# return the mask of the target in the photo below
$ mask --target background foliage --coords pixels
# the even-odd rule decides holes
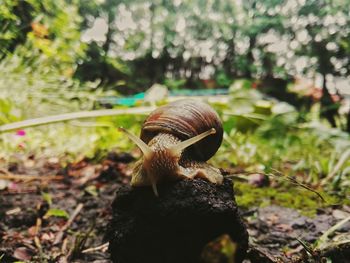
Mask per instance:
[[[350,113],[348,109],[339,112],[344,96],[339,93],[337,78],[349,89],[350,45],[350,7],[346,0],[263,0],[232,1],[212,0],[208,1],[162,0],[153,1],[71,0],[0,0],[0,124],[42,116],[73,111],[97,109],[101,107],[97,102],[100,96],[131,94],[148,89],[154,83],[164,84],[171,90],[186,88],[229,88],[229,103],[218,103],[214,105],[224,120],[226,135],[224,146],[214,161],[225,167],[239,166],[248,171],[270,172],[271,168],[279,169],[288,174],[295,176],[303,174],[302,180],[316,185],[323,180],[325,184],[332,181],[331,188],[349,187],[349,161],[346,155],[349,144],[349,136],[340,130],[350,131]],[[119,116],[98,119],[98,123],[78,122],[26,130],[25,136],[14,134],[1,134],[2,158],[10,159],[13,152],[43,156],[83,156],[96,157],[113,148],[128,150],[134,148],[115,131],[115,126],[124,126],[137,133],[143,116]],[[313,83],[305,85],[299,90],[298,81],[303,78],[314,79]]]

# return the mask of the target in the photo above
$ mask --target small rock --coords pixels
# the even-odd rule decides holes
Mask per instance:
[[[344,219],[350,216],[350,213],[337,209],[336,209],[332,211],[332,214],[335,219],[340,220]]]
[[[9,184],[9,181],[7,180],[0,179],[0,190],[2,190],[6,189]]]
[[[305,227],[305,226],[307,223],[307,218],[303,216],[299,216],[301,217],[296,218],[291,221],[291,226],[296,229],[297,228],[301,228]]]
[[[248,180],[249,184],[253,185],[257,187],[261,187],[268,186],[269,184],[269,179],[266,175],[258,173],[254,173],[249,175]]]

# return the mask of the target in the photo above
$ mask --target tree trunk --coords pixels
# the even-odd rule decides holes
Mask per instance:
[[[226,57],[223,62],[223,67],[226,74],[226,75],[231,77],[235,75],[236,75],[235,70],[234,66],[233,68],[235,57],[235,46],[234,42],[235,36],[235,31],[233,31],[233,38],[228,41],[228,49]]]
[[[349,134],[350,132],[350,108],[347,116],[347,123],[346,130]]]
[[[251,65],[254,65],[254,57],[252,51],[256,44],[256,36],[251,36],[249,42],[249,50],[247,54],[247,58],[248,62],[247,68],[245,74],[244,73],[245,78],[251,79],[252,78]]]
[[[98,85],[102,86],[109,82],[109,77],[109,73],[108,75],[109,67],[107,62],[108,56],[108,54],[112,40],[113,28],[112,28],[114,20],[114,15],[112,12],[108,12],[108,22],[107,20],[108,25],[108,29],[106,35],[106,39],[102,47],[104,53],[102,59],[103,57],[102,69],[103,67],[103,72],[101,76],[100,75],[102,82]]]
[[[338,113],[338,107],[334,101],[333,100],[328,90],[326,80],[326,74],[323,74],[323,81],[322,96],[320,101],[321,105],[321,111],[320,113],[321,117],[325,117],[331,125],[332,127],[336,127],[336,122],[335,117]]]

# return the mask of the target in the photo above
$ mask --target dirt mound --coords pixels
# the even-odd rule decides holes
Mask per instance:
[[[113,261],[117,263],[150,262],[160,262],[164,263],[177,262],[189,263],[202,262],[200,258],[203,249],[207,243],[221,235],[226,234],[237,244],[236,251],[236,262],[242,262],[248,246],[248,234],[238,211],[233,192],[232,182],[226,179],[222,185],[215,185],[202,180],[184,180],[168,185],[158,185],[160,198],[155,196],[150,187],[138,188],[133,188],[129,186],[124,186],[117,191],[116,198],[113,204],[113,219],[110,225],[110,244],[109,248]]]

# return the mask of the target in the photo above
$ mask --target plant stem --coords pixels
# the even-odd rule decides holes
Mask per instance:
[[[43,117],[32,119],[11,123],[0,126],[0,133],[10,132],[11,131],[25,128],[38,126],[41,125],[45,125],[53,123],[61,122],[78,119],[87,118],[118,115],[131,114],[146,114],[154,110],[154,107],[136,107],[138,108],[118,109],[99,110],[91,111],[86,111],[70,113],[63,114]]]

